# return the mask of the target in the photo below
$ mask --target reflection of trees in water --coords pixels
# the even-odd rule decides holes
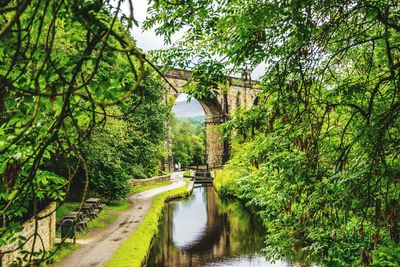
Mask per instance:
[[[224,258],[249,254],[253,254],[260,251],[263,246],[264,236],[262,225],[237,202],[227,201],[222,201],[217,197],[211,186],[195,190],[196,197],[201,196],[206,206],[207,212],[207,228],[203,235],[194,243],[189,246],[180,249],[175,246],[172,235],[174,213],[175,214],[177,204],[168,205],[164,218],[160,227],[160,235],[152,252],[151,258],[148,266],[200,266]],[[179,203],[180,208],[190,209],[193,202],[194,196],[182,203]],[[188,221],[193,218],[187,218]]]
[[[203,187],[202,188],[202,196],[205,203],[207,204],[207,200],[209,195],[209,190],[207,189],[211,188],[211,186],[207,185]]]
[[[233,201],[220,200],[219,198],[215,198],[218,203],[220,213],[224,214],[228,217],[229,229],[229,239],[231,243],[231,247],[235,247],[235,252],[239,250],[241,255],[250,254],[256,251],[260,251],[264,246],[265,236],[265,232],[261,222],[256,217],[251,214],[245,209],[241,203]]]

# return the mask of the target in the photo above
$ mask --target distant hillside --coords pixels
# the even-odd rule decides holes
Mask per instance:
[[[192,98],[191,102],[182,101],[176,102],[172,109],[172,111],[178,119],[179,118],[191,118],[191,119],[199,121],[204,120],[205,115],[203,109],[198,101]]]

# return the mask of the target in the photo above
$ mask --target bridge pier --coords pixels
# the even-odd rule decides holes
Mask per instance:
[[[227,116],[222,115],[212,116],[206,116],[205,122],[206,136],[206,162],[211,166],[215,166],[213,165],[219,166],[224,164],[229,158],[229,144],[227,140],[223,141],[223,134],[222,130],[218,126],[227,121]]]

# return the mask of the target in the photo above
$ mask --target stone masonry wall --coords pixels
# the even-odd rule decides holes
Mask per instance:
[[[38,216],[43,218],[38,220],[38,233],[41,239],[37,237],[35,244],[34,251],[37,252],[45,250],[46,251],[50,250],[54,244],[55,240],[56,224],[56,213],[54,212],[56,208],[56,203],[52,202],[48,207],[40,212]],[[33,243],[33,238],[32,236],[35,232],[35,222],[33,218],[23,224],[23,230],[19,234],[19,236],[23,236],[26,238],[32,237],[28,241],[22,248],[24,250],[31,251]],[[12,266],[13,261],[15,261],[21,254],[21,249],[15,251],[10,253],[0,254],[0,267]],[[3,252],[9,251],[18,248],[17,241],[0,248],[0,251]]]
[[[218,166],[223,164],[224,159],[226,151],[224,149],[222,138],[222,134],[221,129],[218,129],[218,126],[222,123],[220,118],[206,118],[205,124],[206,126],[206,143],[207,159],[207,163],[211,166],[216,165]]]
[[[171,175],[167,174],[169,175],[158,176],[147,179],[132,179],[132,185],[136,186],[141,185],[150,185],[162,183],[169,181],[171,177]]]

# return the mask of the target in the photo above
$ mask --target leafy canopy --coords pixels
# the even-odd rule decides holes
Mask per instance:
[[[93,132],[98,133],[101,125],[105,124],[109,115],[121,117],[134,113],[146,95],[144,91],[145,77],[150,70],[145,56],[137,47],[129,32],[135,23],[132,1],[125,1],[130,8],[130,14],[122,14],[121,9],[122,1],[77,1],[73,0],[59,1],[41,1],[19,0],[17,1],[3,1],[0,5],[0,198],[1,221],[0,226],[0,246],[16,241],[15,233],[21,230],[21,223],[32,215],[38,221],[38,213],[42,207],[52,201],[63,201],[73,178],[78,171],[82,170],[87,190],[91,161],[87,162],[83,149],[86,142]],[[65,159],[66,174],[63,178],[45,170],[49,168],[54,157]],[[35,252],[33,248],[23,248],[29,254],[24,258],[28,263],[37,259],[44,260],[46,251]],[[40,244],[40,237],[35,233],[27,239],[20,238],[19,248],[28,242]],[[154,170],[154,156],[157,152],[152,150],[151,159],[144,168]],[[148,140],[158,142],[160,135],[154,135]],[[149,127],[159,122],[154,119],[148,122]],[[1,251],[6,254],[12,251]]]
[[[226,124],[226,128],[236,134],[233,157],[225,171],[226,175],[221,190],[241,198],[257,211],[268,227],[266,252],[272,257],[297,254],[297,259],[306,262],[320,260],[331,265],[355,265],[388,264],[378,262],[392,258],[391,265],[399,264],[396,255],[400,240],[399,214],[400,208],[399,174],[400,106],[400,45],[399,3],[395,1],[265,1],[232,0],[170,1],[154,0],[145,27],[154,27],[167,41],[179,30],[187,30],[184,38],[172,48],[159,54],[159,59],[173,66],[190,66],[197,70],[208,70],[207,66],[218,66],[218,73],[238,72],[244,65],[251,69],[264,61],[266,67],[260,86],[262,90],[258,97],[257,105],[248,111],[241,110]]]

